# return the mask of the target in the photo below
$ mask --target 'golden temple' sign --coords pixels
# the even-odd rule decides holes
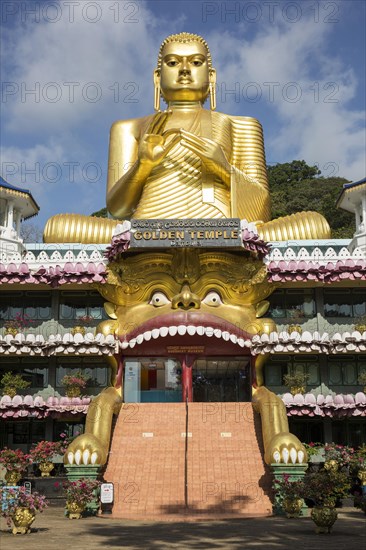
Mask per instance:
[[[242,242],[240,224],[239,218],[229,218],[227,219],[135,219],[131,220],[131,248],[190,247],[242,247]]]

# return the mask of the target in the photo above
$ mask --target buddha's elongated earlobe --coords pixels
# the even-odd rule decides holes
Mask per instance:
[[[216,70],[212,69],[209,74],[209,80],[210,100],[210,108],[212,111],[216,109]]]
[[[154,107],[155,111],[160,111],[160,92],[161,94],[160,85],[160,73],[157,69],[154,72]]]

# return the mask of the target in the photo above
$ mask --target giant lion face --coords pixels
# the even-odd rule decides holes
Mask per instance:
[[[180,249],[167,252],[141,253],[129,256],[109,265],[108,284],[100,285],[99,290],[108,301],[105,305],[107,312],[113,321],[107,321],[108,331],[113,331],[117,335],[126,356],[170,353],[172,349],[209,354],[237,354],[244,351],[253,335],[274,328],[272,320],[260,319],[268,307],[268,303],[265,299],[273,289],[267,282],[265,265],[245,252],[235,253],[199,251],[195,249]]]

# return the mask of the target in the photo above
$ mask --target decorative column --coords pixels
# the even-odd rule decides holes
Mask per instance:
[[[274,476],[274,480],[278,479],[279,480],[283,479],[283,475],[289,475],[289,481],[301,481],[303,478],[308,467],[308,463],[302,464],[294,464],[273,463],[271,466]],[[282,506],[283,497],[278,493],[274,495],[273,511],[275,515],[285,515]],[[301,511],[303,516],[308,516],[309,514],[308,507],[304,504]]]
[[[194,359],[189,362],[187,354],[185,355],[182,361],[182,401],[185,402],[188,400],[188,402],[193,402],[193,395],[192,372],[192,367]]]
[[[15,210],[15,216],[16,232],[19,237],[20,235],[20,228],[21,216],[21,212],[19,210]]]
[[[12,201],[8,201],[8,210],[7,223],[7,227],[11,229],[13,229],[14,215],[14,205]]]

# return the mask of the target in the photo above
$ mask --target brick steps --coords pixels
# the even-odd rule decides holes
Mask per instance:
[[[104,479],[115,484],[115,501],[112,518],[173,520],[177,518],[187,520],[220,517],[253,517],[270,515],[273,509],[270,499],[271,475],[264,466],[259,419],[254,415],[251,403],[189,403],[187,468],[188,494],[188,510],[185,506],[185,405],[181,403],[126,404],[119,414],[113,437],[109,460]]]

